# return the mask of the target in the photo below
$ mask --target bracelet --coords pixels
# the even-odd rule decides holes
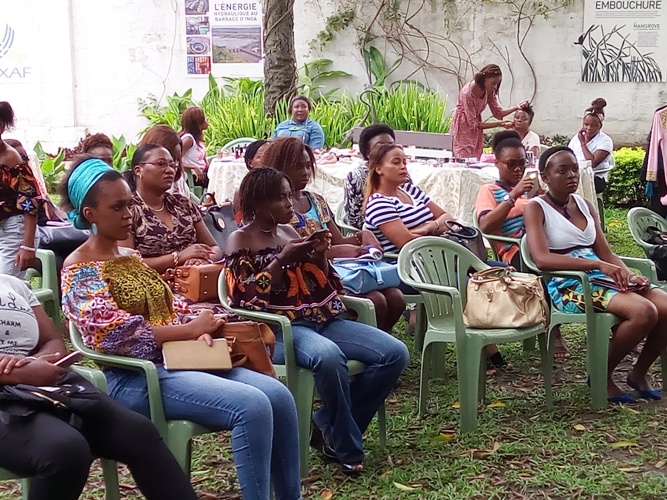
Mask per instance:
[[[173,262],[174,268],[177,267],[179,262],[178,253],[179,252],[176,251],[172,252]]]
[[[24,359],[33,361],[37,359],[36,357],[32,356],[26,356]]]
[[[31,252],[36,252],[36,248],[30,247],[26,245],[20,245],[20,249]]]

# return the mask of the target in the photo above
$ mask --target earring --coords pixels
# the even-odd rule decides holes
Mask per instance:
[[[91,226],[91,232],[93,235],[97,235],[98,233],[98,228],[96,224],[97,223],[92,223]]]

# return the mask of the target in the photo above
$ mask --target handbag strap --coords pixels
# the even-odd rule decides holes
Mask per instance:
[[[497,281],[504,277],[508,277],[510,273],[516,270],[512,267],[501,267],[498,266],[494,267],[490,267],[487,269],[474,273],[470,280],[471,282],[478,283],[484,283],[488,282]]]

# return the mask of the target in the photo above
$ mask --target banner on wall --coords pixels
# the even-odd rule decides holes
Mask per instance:
[[[584,23],[584,32],[575,43],[581,46],[583,61],[581,78],[583,82],[625,82],[646,83],[665,82],[667,75],[667,0],[585,0]]]
[[[5,15],[0,23],[0,84],[11,84],[34,83],[37,79],[36,68],[33,61],[31,49],[35,34],[33,24],[19,16],[11,17]]]
[[[263,76],[262,17],[260,0],[217,2],[209,2],[209,0],[185,0],[185,21],[187,64],[187,73],[192,76],[213,74],[214,76],[237,77],[259,77]]]

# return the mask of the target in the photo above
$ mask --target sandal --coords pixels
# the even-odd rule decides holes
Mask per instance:
[[[558,360],[570,359],[571,355],[567,346],[562,338],[563,337],[556,337],[555,341],[554,352],[554,358]]]
[[[340,462],[334,450],[327,442],[322,432],[316,424],[312,424],[310,442],[310,446],[320,453],[324,461],[329,462]]]
[[[357,476],[361,474],[364,470],[363,463],[352,464],[348,464],[342,463],[341,466],[341,472],[346,475],[351,476]]]

